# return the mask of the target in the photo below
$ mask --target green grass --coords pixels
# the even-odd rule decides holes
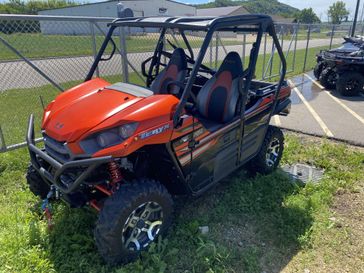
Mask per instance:
[[[279,171],[267,176],[247,177],[244,172],[236,173],[225,180],[218,186],[200,198],[179,201],[175,224],[166,238],[156,244],[136,262],[123,267],[109,267],[103,263],[97,253],[93,240],[92,231],[97,216],[91,209],[71,209],[63,204],[54,204],[54,216],[55,228],[51,231],[47,230],[45,221],[39,213],[39,201],[28,190],[23,176],[28,163],[28,155],[24,149],[0,155],[0,271],[2,272],[148,272],[279,272],[284,268],[286,272],[303,272],[303,268],[310,268],[312,272],[324,271],[329,272],[330,265],[337,264],[339,269],[345,266],[349,272],[356,272],[362,264],[358,263],[347,267],[351,258],[364,254],[359,252],[351,253],[349,244],[344,240],[352,231],[347,228],[333,227],[329,219],[332,214],[330,208],[336,193],[345,191],[354,192],[359,184],[364,181],[364,153],[342,144],[337,144],[324,140],[314,141],[293,135],[286,135],[286,140],[283,164],[299,162],[312,164],[325,170],[325,175],[319,184],[310,183],[305,186],[291,182],[283,172]],[[198,227],[203,225],[209,226],[210,232],[204,236],[199,234]],[[341,255],[336,255],[339,247]]]
[[[91,36],[53,35],[32,34],[10,34],[3,37],[14,47],[24,55],[29,58],[63,57],[76,56],[91,56],[94,54],[92,50],[92,41]],[[157,41],[158,36],[152,37],[137,36],[127,39],[127,44],[128,52],[146,52],[152,50]],[[17,59],[18,57],[7,49],[4,45],[0,44],[0,60],[8,60]],[[96,36],[96,42],[98,47],[100,47],[104,38],[103,36]],[[117,45],[120,46],[119,38],[115,37],[114,39]],[[110,46],[107,51],[110,52]]]

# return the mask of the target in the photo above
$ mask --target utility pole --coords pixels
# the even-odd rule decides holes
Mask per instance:
[[[357,0],[357,3],[355,12],[353,24],[352,29],[351,36],[353,37],[355,35],[355,31],[357,20],[358,12],[359,10],[360,0]]]

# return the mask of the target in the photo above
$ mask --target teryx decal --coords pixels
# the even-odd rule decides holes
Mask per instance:
[[[170,128],[170,126],[171,125],[168,124],[164,125],[158,128],[154,129],[150,131],[145,132],[141,134],[140,133],[140,138],[143,139],[159,134]]]

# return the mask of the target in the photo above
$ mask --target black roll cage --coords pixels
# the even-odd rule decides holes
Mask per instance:
[[[153,62],[157,62],[157,58],[160,58],[163,47],[163,39],[167,29],[178,29],[182,36],[193,61],[193,51],[184,33],[185,30],[190,30],[205,31],[206,35],[196,60],[194,60],[194,64],[190,76],[181,96],[180,101],[173,116],[173,122],[175,127],[181,126],[181,115],[189,97],[190,97],[192,87],[212,38],[214,33],[217,31],[250,32],[255,31],[258,33],[250,57],[249,67],[244,74],[245,81],[244,88],[241,88],[242,95],[247,94],[253,77],[258,56],[263,33],[268,33],[272,38],[281,62],[280,78],[275,93],[274,103],[270,115],[272,115],[276,107],[278,99],[278,94],[283,84],[286,71],[286,61],[276,33],[272,18],[265,15],[241,15],[239,16],[215,17],[178,17],[160,18],[146,17],[117,19],[108,25],[110,28],[85,80],[86,81],[91,80],[102,57],[110,40],[113,45],[112,55],[115,49],[115,43],[112,38],[115,28],[127,26],[132,27],[138,27],[161,28],[161,33],[152,59],[152,63],[149,68],[148,76],[151,76],[154,68]],[[243,116],[245,104],[243,102],[241,107],[239,107],[241,116]],[[147,87],[151,84],[149,77],[147,77]],[[112,56],[106,59],[111,59]]]

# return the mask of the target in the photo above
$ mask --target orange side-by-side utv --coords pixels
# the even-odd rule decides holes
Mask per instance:
[[[31,159],[27,175],[28,184],[32,192],[45,200],[49,199],[52,195],[65,201],[73,207],[91,206],[100,212],[95,231],[96,244],[102,257],[111,264],[125,263],[134,259],[168,228],[172,221],[174,197],[178,195],[199,195],[230,174],[244,165],[250,170],[268,174],[276,168],[281,158],[283,149],[283,135],[280,129],[269,125],[272,115],[288,115],[290,107],[290,89],[285,80],[286,62],[270,17],[263,15],[243,15],[226,17],[149,17],[116,19],[109,26],[109,31],[84,82],[60,94],[45,109],[41,125],[44,147],[39,149],[34,140],[34,117],[30,117],[26,139]],[[145,86],[121,82],[111,83],[94,75],[101,61],[111,60],[116,47],[113,38],[121,27],[131,30],[139,28],[160,32],[155,50],[150,57],[141,63],[141,70],[146,80]],[[280,77],[278,83],[254,80],[256,65],[262,39],[265,35],[269,35],[281,61]],[[241,46],[227,46],[225,58],[220,62],[216,56],[216,70],[208,66],[206,60],[213,52],[209,45],[215,42],[215,33],[234,33],[238,39],[244,35],[252,41],[249,57],[244,60],[237,52]],[[198,48],[191,46],[190,39],[199,40]]]

